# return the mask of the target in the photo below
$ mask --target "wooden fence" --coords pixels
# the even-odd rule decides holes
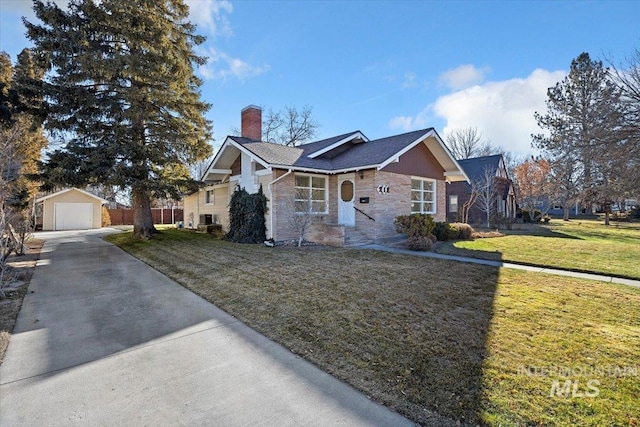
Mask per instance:
[[[151,208],[152,216],[154,224],[173,224],[184,220],[183,208],[164,209],[158,208]],[[120,208],[118,209],[108,209],[111,220],[111,225],[133,225],[133,209],[124,209]]]

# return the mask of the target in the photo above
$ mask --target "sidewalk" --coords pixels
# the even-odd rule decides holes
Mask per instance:
[[[481,259],[441,254],[424,251],[414,251],[406,249],[395,248],[376,244],[372,244],[357,247],[360,249],[369,249],[401,254],[426,257],[447,260],[484,265],[496,267],[523,270],[532,272],[566,276],[578,278],[605,282],[622,284],[640,288],[640,280],[634,280],[590,273],[584,273],[552,268],[531,266],[517,263],[487,260]]]
[[[291,426],[409,426],[414,424],[297,356],[118,248],[102,240],[101,235],[110,231],[40,233],[38,237],[46,240],[0,371],[0,425],[5,426],[130,426],[148,425]]]

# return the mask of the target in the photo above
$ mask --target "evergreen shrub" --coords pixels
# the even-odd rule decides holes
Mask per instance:
[[[435,223],[431,215],[425,214],[416,214],[397,216],[394,221],[397,232],[404,234],[408,237],[417,236],[429,237],[430,234],[432,234],[435,227]]]
[[[456,239],[467,240],[471,239],[473,232],[474,234],[474,230],[469,224],[463,223],[454,223],[450,225],[455,228],[457,230],[457,234]]]
[[[267,212],[267,199],[262,190],[262,185],[256,194],[250,194],[243,188],[236,188],[231,198],[229,205],[229,230],[225,237],[227,240],[239,243],[263,243],[266,239],[266,232],[265,215]]]

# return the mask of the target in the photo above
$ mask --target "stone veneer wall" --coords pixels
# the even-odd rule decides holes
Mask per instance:
[[[295,214],[293,211],[293,201],[295,194],[295,171],[272,185],[272,195],[271,197],[265,184],[263,188],[268,198],[274,197],[271,206],[274,211],[274,232],[272,237],[276,240],[289,240],[298,238],[289,223],[290,216]],[[337,178],[334,176],[329,176],[328,200],[329,206],[329,213],[324,215],[317,215],[318,223],[329,224],[337,224]],[[274,174],[270,177],[271,181],[285,174],[287,170],[276,170]],[[312,238],[307,235],[307,239]],[[269,228],[268,222],[266,227]]]
[[[406,215],[410,213],[411,177],[406,175],[380,171],[376,171],[376,185],[389,185],[389,194],[381,194],[376,191],[376,232],[375,239],[377,240],[399,236],[395,230],[394,219],[400,215]]]
[[[394,220],[397,216],[410,214],[411,177],[406,175],[370,169],[361,172],[364,176],[360,179],[360,172],[356,172],[354,176],[355,206],[376,220],[371,220],[359,212],[355,212],[356,228],[370,239],[375,241],[399,236],[395,231]],[[274,224],[275,232],[273,236],[275,240],[288,240],[297,238],[288,223],[289,209],[286,204],[294,198],[294,172],[279,181],[272,188],[273,194]],[[342,175],[330,175],[328,188],[329,214],[320,217],[320,223],[328,225],[338,225],[338,181]],[[446,181],[436,181],[437,211],[433,218],[437,221],[444,221],[446,217]],[[319,232],[327,227],[316,227],[307,238],[314,241],[319,241]],[[377,190],[378,185],[389,185],[389,194],[380,194]],[[270,179],[275,179],[287,172],[279,169]],[[369,203],[360,203],[361,197],[369,197]],[[335,241],[338,237],[332,230],[330,240]],[[265,186],[265,193],[269,196]]]

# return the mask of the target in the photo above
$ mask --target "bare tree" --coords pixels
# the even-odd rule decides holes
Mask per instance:
[[[482,134],[474,127],[467,127],[467,128],[455,130],[445,135],[445,142],[456,160],[464,159],[483,156],[493,154],[495,150],[490,146],[489,142],[482,140]]]
[[[624,190],[621,197],[638,197],[640,189],[640,159],[637,154],[640,149],[640,48],[636,47],[631,56],[627,58],[625,64],[615,65],[612,59],[607,59],[610,65],[609,72],[610,77],[621,93],[620,100],[624,107],[625,118],[621,137],[625,139],[625,144],[617,144],[623,152],[620,158],[625,159],[622,163],[618,164],[619,178],[623,178]]]
[[[316,136],[319,123],[312,117],[312,108],[306,105],[300,110],[294,107],[286,106],[284,109],[276,112],[269,110],[263,120],[263,141],[281,144],[289,146],[295,146],[309,141]]]
[[[495,183],[495,179],[496,173],[495,169],[487,167],[483,171],[482,175],[476,180],[471,183],[472,187],[472,193],[475,193],[478,207],[486,216],[486,227],[489,228],[491,221],[491,216],[496,212],[497,204],[497,189]]]
[[[289,227],[294,233],[298,242],[298,247],[301,247],[303,240],[308,231],[310,231],[311,227],[319,221],[319,217],[315,214],[311,213],[309,209],[297,209],[297,207],[307,203],[306,207],[311,205],[311,200],[306,201],[297,199],[294,197],[286,200],[284,206],[285,214]]]
[[[473,191],[473,187],[472,185],[472,190],[470,194],[469,199],[464,202],[461,208],[461,222],[467,223],[468,225],[469,221],[469,214],[471,209],[475,203],[477,199],[477,193]]]
[[[211,163],[213,156],[201,160],[189,165],[189,170],[192,178],[198,181],[202,180],[203,176],[207,170],[207,169]]]
[[[636,47],[630,58],[626,58],[626,63],[616,66],[611,58],[607,60],[611,66],[609,73],[613,81],[622,92],[623,101],[629,104],[631,110],[637,118],[640,116],[640,48]],[[636,121],[635,131],[638,131],[640,124]]]

